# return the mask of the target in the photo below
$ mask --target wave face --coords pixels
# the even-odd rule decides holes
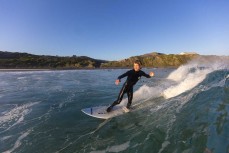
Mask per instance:
[[[193,61],[176,69],[143,69],[145,72],[154,71],[156,76],[150,79],[142,78],[135,87],[134,97],[131,112],[105,121],[84,115],[80,110],[89,106],[109,105],[116,99],[121,86],[115,86],[114,81],[118,76],[127,70],[97,70],[26,72],[8,72],[0,73],[0,113],[0,152],[42,152],[69,152],[96,153],[117,152],[140,153],[144,152],[157,153],[228,153],[229,149],[229,61],[227,57],[213,57],[200,58]],[[122,102],[127,104],[127,100],[125,97]]]

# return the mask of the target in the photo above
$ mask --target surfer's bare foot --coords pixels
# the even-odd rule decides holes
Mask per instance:
[[[112,108],[111,106],[107,108],[107,112],[109,112],[113,109]]]
[[[127,112],[126,113],[130,111],[127,107],[126,107],[121,108],[125,111],[123,112]]]

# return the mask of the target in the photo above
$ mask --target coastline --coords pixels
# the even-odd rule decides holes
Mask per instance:
[[[85,68],[69,69],[63,69],[65,68],[61,69],[24,69],[26,68],[22,69],[0,69],[0,72],[10,72],[25,71],[65,71],[80,70],[108,70],[123,69],[130,69],[133,67],[105,67],[107,68],[103,67],[105,68]],[[170,69],[174,69],[178,67],[141,67],[144,69],[166,69],[164,68]]]
[[[22,71],[49,71],[52,69],[0,69],[0,72],[9,72]]]

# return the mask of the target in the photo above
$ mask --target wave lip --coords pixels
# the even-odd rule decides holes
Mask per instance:
[[[191,73],[187,74],[186,78],[178,83],[177,85],[170,87],[163,92],[163,94],[166,99],[174,97],[181,94],[182,93],[183,93],[193,88],[203,81],[205,79],[207,74],[210,73],[210,70],[202,70],[204,71],[199,70],[194,73]]]
[[[228,70],[229,68],[229,59],[226,57],[220,57],[216,58],[212,57],[208,58],[200,58],[196,60],[194,60],[187,64],[180,67],[171,73],[167,78],[168,79],[173,81],[177,83],[174,85],[164,90],[163,95],[166,99],[174,97],[179,95],[187,91],[192,89],[202,82],[207,76],[208,74],[213,72],[216,71],[225,69]]]

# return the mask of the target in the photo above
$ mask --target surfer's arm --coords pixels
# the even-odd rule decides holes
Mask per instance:
[[[143,72],[142,75],[143,76],[147,78],[150,78],[154,76],[154,74],[155,73],[151,72],[148,74],[146,74],[146,73],[142,71]]]
[[[131,71],[127,71],[127,72],[121,75],[116,79],[115,84],[118,85],[121,81],[121,79],[127,76],[128,76],[128,75],[130,72]]]
[[[127,71],[127,72],[121,75],[117,78],[120,82],[121,80],[121,79],[127,76],[128,76],[128,75],[130,71]]]

